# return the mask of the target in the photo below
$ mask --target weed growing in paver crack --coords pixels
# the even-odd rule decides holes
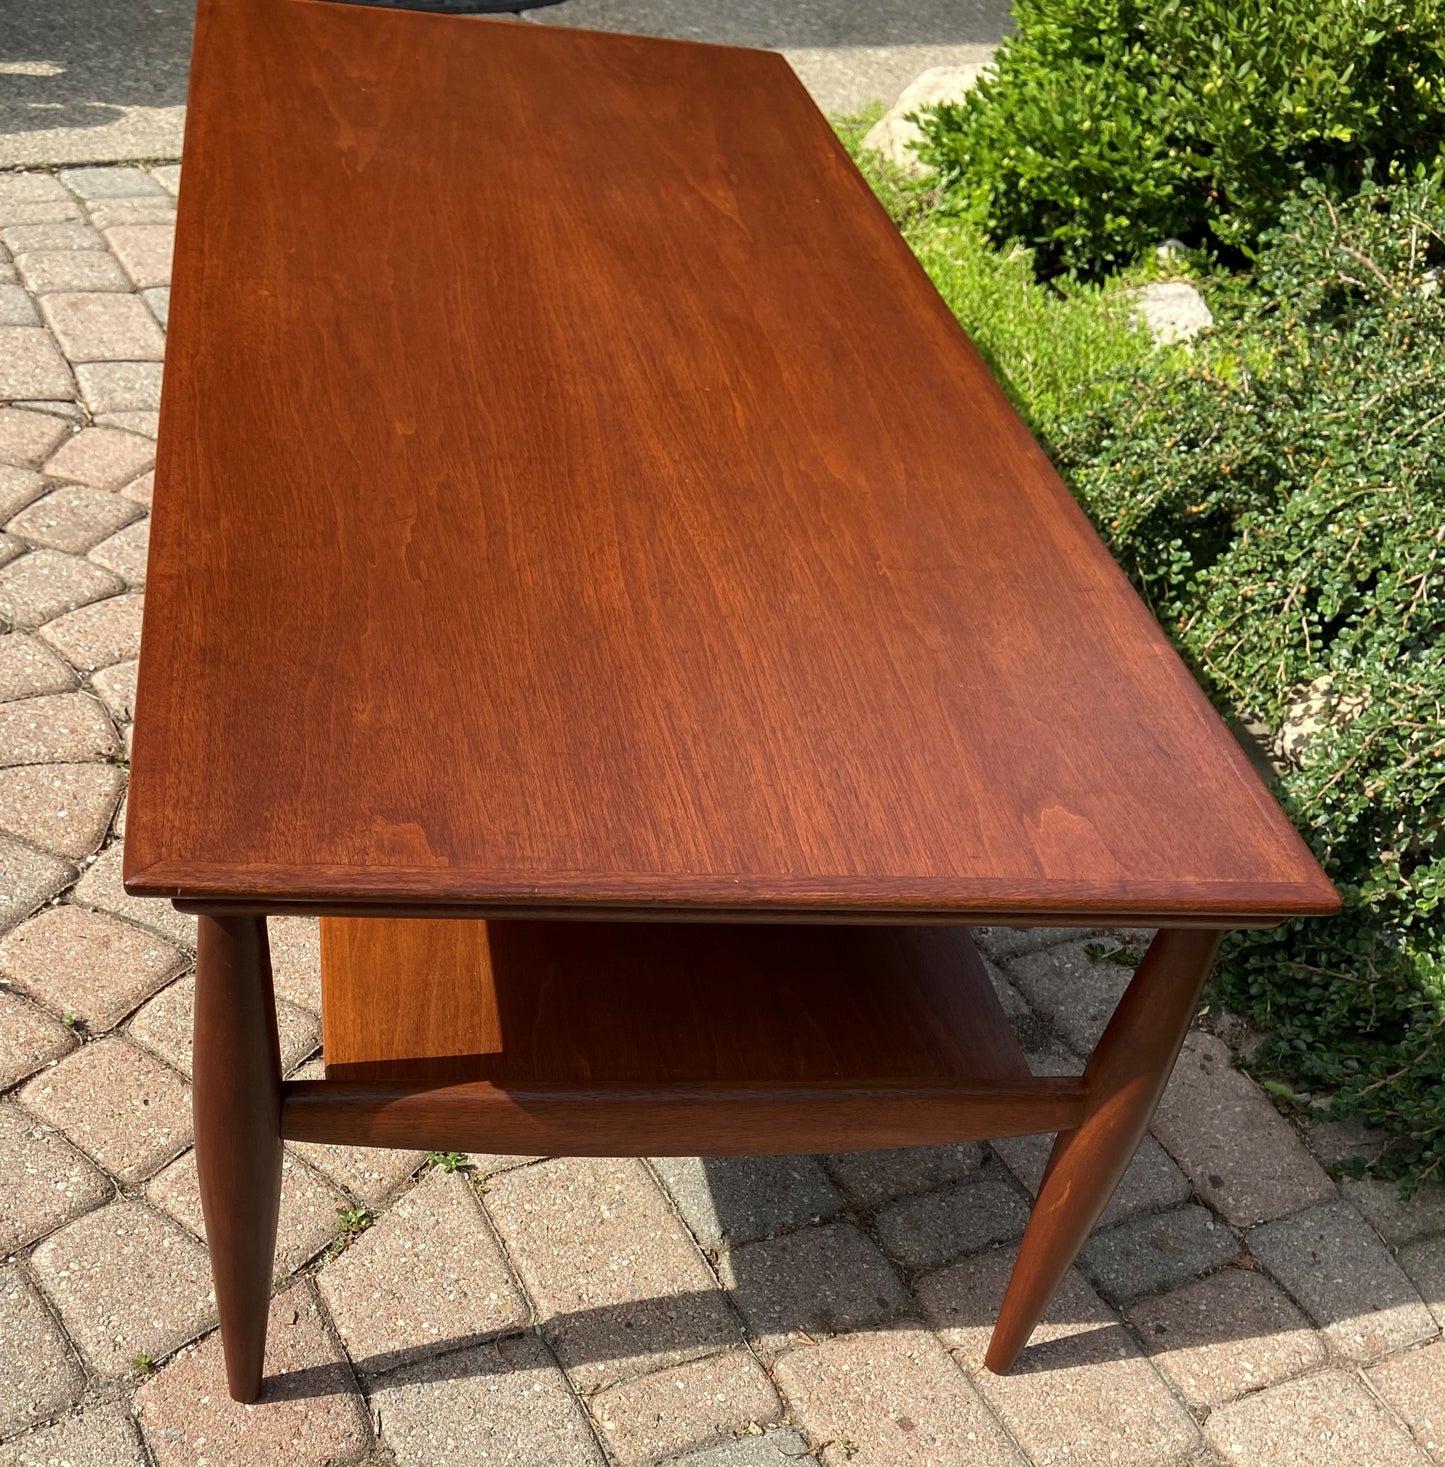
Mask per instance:
[[[153,1359],[149,1354],[142,1352],[134,1356],[131,1362],[133,1372],[140,1377],[146,1377],[153,1373],[155,1368]]]
[[[337,1233],[329,1251],[334,1255],[342,1251],[364,1232],[372,1226],[374,1217],[370,1210],[364,1207],[357,1208],[337,1208]]]
[[[1141,956],[1129,945],[1095,942],[1086,944],[1085,951],[1090,960],[1094,962],[1108,962],[1131,969],[1137,966]]]
[[[428,1164],[447,1173],[465,1172],[471,1170],[472,1164],[464,1153],[452,1151],[427,1151],[427,1160]]]

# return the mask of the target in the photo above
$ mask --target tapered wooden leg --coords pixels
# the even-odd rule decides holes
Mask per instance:
[[[197,984],[194,1027],[193,1102],[196,1156],[230,1395],[240,1402],[253,1402],[260,1393],[281,1184],[280,1090],[281,1071],[269,950],[264,917],[199,917]]]
[[[1138,1147],[1173,1068],[1224,933],[1206,929],[1166,929],[1158,932],[1085,1068],[1090,1091],[1084,1118],[1077,1128],[1057,1136],[984,1360],[988,1369],[1001,1374],[1011,1370],[1054,1293],[1101,1214]]]

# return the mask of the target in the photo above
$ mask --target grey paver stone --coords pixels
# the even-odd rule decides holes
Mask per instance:
[[[560,1359],[584,1391],[595,1390],[645,1370],[663,1368],[738,1343],[739,1333],[724,1295],[645,1167],[636,1161],[560,1158],[501,1174],[490,1182],[486,1203],[522,1279],[538,1307],[543,1326]]]
[[[45,479],[33,470],[6,465],[0,467],[0,522],[7,522],[24,507],[42,495],[48,487]]]
[[[326,1264],[317,1277],[321,1293],[351,1357],[363,1374],[383,1373],[421,1357],[515,1329],[526,1322],[527,1307],[484,1220],[476,1197],[464,1176],[435,1170],[424,1177],[341,1255]]]
[[[615,1385],[590,1398],[589,1408],[603,1440],[614,1460],[623,1465],[644,1462],[778,1420],[783,1406],[765,1370],[747,1350],[736,1349]]]
[[[984,1156],[983,1147],[973,1142],[950,1145],[914,1147],[833,1154],[822,1158],[828,1170],[854,1206],[868,1209],[875,1208],[895,1198],[933,1190],[948,1183],[961,1181],[978,1171]]]
[[[774,1377],[794,1415],[820,1449],[821,1462],[834,1467],[971,1467],[1018,1464],[1022,1461],[982,1399],[934,1337],[919,1327],[838,1336],[818,1347],[794,1350],[775,1363]]]
[[[749,1336],[768,1354],[835,1333],[871,1327],[916,1314],[915,1306],[881,1251],[850,1222],[835,1222],[732,1249],[719,1260],[718,1273],[744,1317]]]
[[[218,1333],[182,1353],[137,1390],[136,1403],[142,1429],[159,1467],[280,1467],[339,1467],[370,1457],[372,1439],[366,1409],[347,1361],[331,1339],[309,1283],[301,1281],[273,1299],[269,1313],[263,1391],[257,1406],[244,1406],[229,1399]]]
[[[1180,1165],[1202,1197],[1234,1225],[1245,1226],[1283,1216],[1337,1195],[1333,1183],[1259,1087],[1231,1065],[1227,1046],[1215,1036],[1196,1032],[1189,1035],[1153,1122],[1154,1133]]]
[[[121,1038],[109,1037],[82,1047],[29,1081],[18,1094],[25,1108],[59,1131],[128,1186],[145,1179],[190,1142],[191,1118],[188,1088],[172,1071]]]
[[[18,995],[0,988],[0,1089],[8,1088],[69,1052],[77,1043],[75,1036],[67,1027],[34,1004]]]
[[[47,399],[17,400],[11,405],[18,409],[42,413],[64,419],[73,425],[80,425],[85,417],[84,410],[74,401],[73,395],[64,398],[54,397]]]
[[[178,1225],[140,1202],[121,1200],[88,1213],[41,1242],[31,1256],[32,1267],[43,1289],[57,1306],[70,1337],[94,1370],[105,1378],[129,1376],[135,1356],[143,1353],[157,1361],[216,1322],[206,1250]]]
[[[1371,1162],[1378,1156],[1389,1138],[1388,1133],[1368,1125],[1357,1116],[1342,1119],[1322,1121],[1308,1126],[1304,1133],[1306,1144],[1322,1165],[1328,1166],[1345,1161]]]
[[[315,918],[293,917],[271,917],[267,925],[275,990],[279,997],[317,1014],[321,1010],[320,943],[319,921]]]
[[[502,1155],[473,1153],[468,1155],[467,1159],[472,1168],[475,1177],[486,1178],[517,1167],[529,1165],[544,1160],[542,1156]]]
[[[1129,1316],[1149,1355],[1191,1406],[1216,1408],[1249,1392],[1267,1387],[1327,1364],[1325,1344],[1293,1302],[1264,1274],[1253,1269],[1228,1268],[1177,1291],[1135,1306]]]
[[[157,196],[97,201],[87,207],[91,224],[104,233],[116,226],[142,224],[170,224],[173,228],[176,215],[175,203],[167,194]]]
[[[0,172],[0,208],[16,204],[57,201],[68,202],[70,195],[57,177],[51,173],[38,171],[23,172]]]
[[[1060,927],[1024,928],[983,927],[973,929],[972,935],[978,947],[990,958],[999,961],[1063,944],[1087,936],[1090,929]]]
[[[1051,1021],[1059,1034],[1078,1055],[1085,1056],[1092,1051],[1132,976],[1132,969],[1107,960],[1093,960],[1088,954],[1089,942],[1073,942],[1013,958],[1006,966],[1010,979],[1021,989],[1032,1008]]]
[[[56,211],[44,209],[35,212],[29,222],[16,222],[0,227],[0,238],[13,255],[37,251],[60,250],[103,250],[104,242],[98,232],[78,218],[79,211],[72,206]],[[50,214],[50,218],[42,219],[39,214]]]
[[[97,413],[94,420],[97,424],[121,429],[154,440],[158,435],[159,411],[141,410],[122,410]],[[122,491],[130,497],[138,497],[131,494],[131,486],[123,486]]]
[[[104,361],[81,364],[76,367],[75,373],[81,397],[95,415],[134,411],[155,412],[159,406],[163,366],[157,361]]]
[[[1238,1233],[1216,1221],[1208,1209],[1194,1204],[1162,1213],[1136,1217],[1092,1235],[1079,1255],[1079,1266],[1104,1296],[1117,1302],[1174,1289],[1230,1260],[1240,1251]]]
[[[111,764],[73,763],[0,768],[0,827],[46,849],[71,858],[85,857],[97,850],[104,839],[124,785],[124,775]]]
[[[703,1449],[674,1460],[670,1467],[797,1467],[801,1461],[810,1460],[807,1443],[799,1433],[790,1429],[777,1429],[758,1435],[752,1435]]]
[[[564,1376],[535,1338],[522,1335],[447,1356],[444,1362],[424,1362],[398,1371],[372,1383],[372,1405],[380,1420],[382,1440],[400,1467],[602,1467],[603,1458]]]
[[[170,301],[170,286],[162,286],[146,289],[141,292],[143,298],[163,329],[168,326],[168,313]]]
[[[56,292],[40,298],[44,318],[70,362],[161,360],[164,350],[164,337],[144,302],[134,295],[108,292]]]
[[[337,1236],[339,1210],[351,1207],[347,1197],[287,1151],[284,1155],[281,1198],[274,1272],[278,1283],[312,1259]],[[205,1231],[195,1154],[191,1149],[153,1177],[146,1187],[146,1199],[172,1216],[204,1241]]]
[[[841,1209],[842,1199],[814,1156],[785,1156],[779,1157],[655,1158],[652,1163],[694,1234],[705,1247],[714,1248],[771,1236],[821,1218],[833,1217]]]
[[[153,993],[184,966],[187,955],[159,937],[108,915],[67,904],[48,907],[0,939],[0,973],[53,1009],[80,1017],[94,1033],[108,1029]]]
[[[1354,1376],[1331,1371],[1288,1382],[1246,1397],[1210,1415],[1205,1428],[1210,1442],[1229,1467],[1361,1467],[1428,1467],[1429,1460],[1406,1432]]]
[[[1405,1272],[1415,1285],[1438,1323],[1445,1327],[1445,1236],[1421,1241],[1402,1247],[1397,1257]]]
[[[1401,1199],[1398,1183],[1370,1177],[1356,1179],[1344,1178],[1339,1183],[1340,1191],[1370,1222],[1388,1244],[1397,1246],[1445,1233],[1445,1184],[1428,1180],[1408,1201]]]
[[[134,502],[110,492],[81,485],[63,485],[30,504],[7,523],[6,530],[39,545],[67,552],[78,553],[87,551],[144,513]]]
[[[119,1402],[110,1402],[93,1406],[0,1444],[0,1467],[147,1467],[127,1412]]]
[[[4,931],[33,912],[73,880],[75,872],[69,862],[48,853],[38,851],[8,836],[0,834],[0,931]]]
[[[196,979],[191,972],[172,984],[142,1007],[129,1026],[129,1035],[157,1054],[187,1077],[192,1071],[193,1023]],[[322,1041],[317,1016],[281,1000],[276,1006],[283,1073],[288,1073],[312,1053]]]
[[[927,1319],[963,1365],[1037,1467],[1149,1467],[1179,1462],[1200,1444],[1196,1425],[1108,1308],[1074,1269],[1066,1275],[1011,1375],[998,1377],[980,1367],[1015,1256],[1011,1247],[968,1260],[920,1280],[915,1289]]]
[[[1337,1201],[1255,1229],[1247,1237],[1249,1248],[1320,1326],[1336,1351],[1355,1363],[1366,1363],[1434,1336],[1438,1327],[1412,1283],[1378,1237],[1351,1206]]]
[[[1436,1463],[1445,1463],[1445,1342],[1437,1342],[1385,1361],[1368,1372],[1368,1381],[1409,1427],[1417,1442]]]
[[[51,649],[26,632],[0,635],[0,703],[70,690],[76,686],[75,675],[68,665]]]
[[[1099,1220],[1098,1227],[1110,1227],[1140,1213],[1172,1207],[1188,1200],[1191,1194],[1189,1182],[1161,1145],[1151,1136],[1146,1135]],[[1052,1134],[1005,1138],[991,1143],[1010,1170],[1031,1195],[1036,1195],[1054,1140]]]
[[[13,624],[35,627],[123,589],[123,582],[113,573],[86,560],[47,548],[39,548],[0,569],[0,615]]]
[[[79,1366],[66,1347],[64,1338],[38,1295],[14,1265],[0,1266],[0,1358],[0,1436],[22,1428],[69,1406],[79,1395],[84,1382]]]
[[[127,660],[96,671],[90,679],[90,686],[93,693],[101,699],[113,718],[119,722],[128,722],[133,718],[138,672],[138,660]]]
[[[878,1240],[887,1253],[911,1269],[935,1266],[1021,1234],[1028,1220],[1028,1208],[1014,1187],[996,1174],[981,1179],[891,1204],[877,1215],[874,1225]]]
[[[70,398],[76,389],[70,369],[48,332],[37,326],[0,327],[0,398],[12,401],[45,398]]]
[[[40,324],[39,316],[29,295],[23,287],[16,284],[0,283],[0,326],[27,326]]]
[[[145,518],[126,526],[91,549],[90,558],[121,576],[129,586],[136,588],[143,587],[146,579],[149,541],[149,519]],[[124,502],[133,503],[120,496],[115,496]]]
[[[48,414],[27,411],[11,407],[2,407],[0,411],[0,463],[31,469],[37,469],[71,430],[65,422]]]
[[[170,285],[174,238],[174,222],[120,224],[106,230],[105,237],[111,249],[137,287],[143,290]]]
[[[86,693],[77,691],[16,700],[0,706],[0,767],[49,763],[71,763],[115,756],[120,751],[115,734],[101,704]]]
[[[88,605],[49,622],[40,630],[40,636],[59,651],[79,670],[89,671],[138,657],[145,596],[139,593],[125,593]]]
[[[177,163],[153,165],[150,170],[152,174],[173,197],[179,193],[181,173],[181,165]]]
[[[75,899],[85,905],[114,913],[158,932],[190,950],[195,950],[196,919],[193,915],[177,912],[168,901],[127,896],[122,885],[123,845],[117,841],[96,857],[75,888]]]
[[[11,1103],[0,1101],[0,1175],[6,1179],[0,1190],[0,1256],[14,1252],[114,1195],[110,1182],[64,1139]]]
[[[154,483],[154,471],[152,470],[141,474],[121,487],[119,493],[148,509],[152,503]]]
[[[87,201],[164,194],[164,190],[159,182],[141,168],[132,166],[85,166],[60,169],[59,178],[69,191]]]
[[[16,265],[20,277],[31,292],[38,295],[62,291],[130,291],[134,286],[116,259],[106,252],[90,250],[34,250],[17,256]]]
[[[0,566],[7,564],[23,555],[29,547],[24,541],[11,534],[0,532]]]
[[[111,427],[90,427],[82,430],[64,443],[45,464],[45,472],[50,475],[106,489],[121,488],[152,467],[155,459],[155,443],[144,436]]]

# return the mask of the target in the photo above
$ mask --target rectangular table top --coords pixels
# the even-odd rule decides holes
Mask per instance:
[[[125,868],[132,893],[266,904],[452,906],[485,913],[566,910],[874,918],[1260,920],[1333,910],[1334,892],[1075,505],[782,58],[769,53],[299,0],[202,0],[194,59],[161,425]]]

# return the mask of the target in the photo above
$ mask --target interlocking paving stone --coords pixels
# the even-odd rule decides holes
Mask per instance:
[[[46,250],[103,250],[104,242],[97,231],[79,220],[79,210],[70,204],[56,211],[46,210],[35,211],[30,222],[14,222],[0,229],[0,238],[13,255]],[[40,219],[40,213],[50,214],[50,219]]]
[[[1287,1383],[1250,1396],[1212,1413],[1205,1426],[1207,1437],[1229,1467],[1406,1467],[1429,1467],[1429,1460],[1406,1432],[1355,1377],[1337,1372],[1325,1372]]]
[[[54,693],[10,702],[0,706],[0,767],[83,761],[114,756],[120,751],[115,735],[100,703],[85,692]]]
[[[652,1163],[691,1229],[705,1248],[715,1248],[774,1235],[816,1220],[835,1216],[843,1201],[814,1156],[784,1156],[780,1157],[654,1158]]]
[[[1324,1166],[1347,1161],[1371,1162],[1377,1158],[1389,1138],[1388,1133],[1368,1125],[1356,1116],[1339,1120],[1324,1121],[1309,1125],[1304,1132],[1305,1144]]]
[[[0,989],[0,1090],[9,1087],[63,1056],[76,1046],[76,1037],[65,1025],[22,997]]]
[[[100,425],[115,427],[154,440],[158,435],[159,415],[157,411],[139,410],[124,410],[95,414],[95,422]],[[130,486],[124,486],[121,491],[131,497],[138,497],[131,494]]]
[[[0,1266],[0,1371],[0,1436],[22,1428],[69,1406],[78,1397],[84,1383],[82,1372],[66,1347],[64,1338],[38,1295],[14,1265]]]
[[[70,690],[76,686],[75,674],[53,650],[26,632],[0,635],[0,703]]]
[[[602,1467],[603,1458],[564,1376],[535,1338],[522,1335],[405,1368],[371,1383],[371,1402],[379,1420],[382,1443],[393,1453],[397,1467]]]
[[[282,1188],[274,1273],[278,1284],[313,1258],[336,1237],[339,1210],[351,1206],[345,1196],[287,1151],[283,1157]],[[205,1241],[205,1231],[195,1154],[191,1149],[152,1178],[146,1188],[146,1198]]]
[[[425,1177],[340,1255],[325,1265],[318,1276],[320,1290],[352,1359],[364,1374],[382,1373],[427,1355],[515,1329],[526,1322],[527,1306],[513,1282],[506,1261],[488,1230],[475,1194],[464,1176],[434,1170]]]
[[[1080,1267],[1102,1293],[1117,1302],[1174,1289],[1229,1260],[1239,1252],[1239,1236],[1227,1226],[1218,1223],[1207,1209],[1194,1204],[1158,1214],[1137,1217],[1092,1235],[1079,1256]]]
[[[124,892],[121,876],[123,845],[117,841],[101,853],[84,874],[75,889],[74,896],[82,904],[114,913],[164,935],[181,945],[194,951],[197,918],[193,915],[177,912],[169,902],[129,896]]]
[[[888,1254],[910,1268],[938,1266],[962,1255],[1020,1235],[1028,1221],[1028,1208],[1013,1185],[994,1175],[892,1204],[877,1215],[874,1225],[879,1242]]]
[[[271,917],[267,924],[275,990],[278,996],[311,1012],[319,1013],[321,1008],[319,922],[316,918],[293,917]]]
[[[1181,1166],[1203,1198],[1231,1223],[1242,1227],[1287,1215],[1316,1202],[1337,1196],[1333,1183],[1259,1087],[1231,1066],[1228,1047],[1215,1036],[1190,1033],[1152,1124],[1154,1133]]]
[[[739,1333],[725,1296],[644,1166],[637,1161],[560,1158],[501,1174],[490,1182],[486,1203],[560,1359],[584,1391],[595,1390],[642,1371],[669,1366],[738,1343]]]
[[[126,1411],[119,1402],[111,1402],[94,1406],[0,1444],[0,1467],[148,1467]]]
[[[116,259],[106,252],[87,250],[34,250],[17,256],[16,265],[21,279],[31,292],[38,295],[61,291],[130,291],[134,286]]]
[[[973,929],[972,935],[978,947],[992,959],[999,961],[1063,944],[1089,935],[1090,929],[1058,927],[1030,928],[983,927]]]
[[[623,1464],[643,1462],[777,1420],[783,1407],[765,1371],[747,1350],[737,1349],[616,1385],[593,1396],[587,1404],[613,1460]]]
[[[70,431],[69,426],[62,420],[47,414],[27,411],[11,407],[2,407],[0,411],[0,463],[31,469],[37,469]]]
[[[59,651],[79,670],[88,671],[138,658],[144,602],[143,594],[129,593],[114,596],[70,613],[50,622],[41,629],[40,636]]]
[[[821,1461],[828,1467],[974,1467],[1018,1464],[1022,1461],[982,1399],[933,1336],[916,1327],[839,1336],[818,1347],[795,1350],[776,1362],[774,1376],[791,1410],[820,1448]]]
[[[70,192],[87,201],[164,194],[165,190],[158,181],[139,167],[106,165],[63,168],[59,173],[60,180]]]
[[[1151,1357],[1191,1407],[1219,1407],[1250,1391],[1268,1387],[1328,1363],[1324,1343],[1292,1301],[1266,1275],[1252,1269],[1228,1268],[1175,1292],[1137,1305],[1128,1315]]]
[[[181,165],[177,163],[154,165],[149,171],[173,197],[179,193],[181,173]]]
[[[1195,1424],[1108,1308],[1074,1269],[1067,1274],[1012,1374],[998,1377],[980,1367],[1015,1256],[1011,1247],[972,1259],[922,1279],[914,1288],[927,1318],[964,1367],[976,1372],[974,1381],[1038,1467],[1157,1467],[1178,1462],[1200,1443]]]
[[[113,573],[84,559],[46,548],[39,548],[0,569],[0,615],[13,624],[35,627],[96,600],[122,590],[124,584]]]
[[[974,1142],[951,1145],[918,1147],[831,1154],[821,1158],[833,1178],[854,1205],[867,1209],[875,1208],[895,1198],[933,1190],[948,1183],[960,1181],[976,1172],[983,1161],[984,1149]]]
[[[1437,1463],[1445,1463],[1445,1342],[1437,1342],[1386,1361],[1367,1372],[1369,1382],[1410,1428],[1416,1440]]]
[[[66,419],[73,425],[79,426],[85,418],[85,413],[72,397],[60,398],[25,400],[17,400],[11,405],[19,409],[44,413]]]
[[[24,288],[16,284],[0,283],[0,326],[23,326],[40,324],[39,316],[30,297]]]
[[[167,327],[170,298],[170,286],[148,288],[140,293],[163,329]]]
[[[84,429],[65,442],[45,464],[45,472],[50,475],[107,489],[121,488],[154,466],[155,443],[146,437],[110,427],[92,427]]]
[[[70,195],[58,178],[47,172],[33,171],[29,172],[0,172],[0,208],[15,204],[56,201],[69,201]]]
[[[6,1179],[0,1190],[0,1256],[14,1252],[113,1195],[111,1183],[64,1139],[11,1103],[0,1101],[0,1176]]]
[[[59,292],[40,297],[43,316],[70,362],[161,360],[164,350],[164,337],[143,301],[132,295],[109,292]]]
[[[109,1037],[83,1047],[28,1082],[18,1094],[23,1106],[57,1130],[128,1185],[138,1184],[187,1145],[192,1129],[188,1088],[172,1071],[121,1038]]]
[[[0,827],[34,844],[74,859],[94,853],[102,843],[124,786],[122,771],[111,765],[86,763],[21,766],[0,769]]]
[[[74,880],[74,869],[67,861],[47,853],[38,851],[0,833],[0,931],[4,931],[30,914]]]
[[[70,397],[76,389],[70,369],[48,332],[37,326],[0,327],[0,399],[17,400]]]
[[[1246,1238],[1250,1249],[1323,1330],[1331,1345],[1345,1358],[1364,1364],[1434,1336],[1438,1328],[1412,1283],[1373,1231],[1350,1205],[1337,1201],[1255,1229]]]
[[[1389,1245],[1399,1246],[1424,1238],[1445,1233],[1445,1183],[1427,1182],[1408,1201],[1402,1200],[1397,1183],[1368,1177],[1357,1179],[1345,1178],[1338,1184],[1344,1197],[1364,1215]]]
[[[775,1352],[800,1342],[799,1331],[814,1339],[839,1332],[872,1327],[917,1311],[882,1252],[852,1224],[840,1221],[732,1249],[719,1260],[719,1275],[744,1316],[749,1335],[766,1351]]]
[[[1051,1021],[1061,1037],[1080,1056],[1088,1055],[1096,1044],[1132,976],[1132,969],[1110,961],[1095,961],[1088,956],[1086,942],[1076,942],[1013,958],[1006,966],[1011,980],[1021,989],[1033,1009]]]
[[[158,1360],[215,1324],[215,1309],[205,1248],[175,1223],[138,1201],[121,1200],[84,1215],[40,1243],[31,1256],[31,1265],[43,1289],[56,1305],[70,1337],[92,1368],[108,1379],[128,1376],[139,1353]]]
[[[12,535],[0,532],[0,565],[7,564],[25,553],[28,548],[24,541]]]
[[[170,285],[174,239],[174,225],[165,223],[136,223],[117,225],[106,230],[106,241],[138,289],[145,289]]]
[[[1403,1247],[1397,1255],[1400,1265],[1418,1289],[1438,1323],[1445,1327],[1445,1236],[1421,1241]]]
[[[163,194],[159,196],[97,201],[87,206],[87,212],[93,226],[105,233],[113,227],[121,225],[166,223],[173,227],[176,216],[175,202],[167,195]]]
[[[149,539],[149,518],[130,524],[89,550],[89,558],[113,571],[134,588],[143,587],[146,580]],[[123,502],[134,503],[117,496]]]
[[[87,551],[142,514],[140,507],[116,494],[82,485],[63,485],[29,505],[8,523],[7,530],[36,544],[74,553]]]
[[[186,955],[158,937],[112,917],[67,904],[49,907],[0,939],[0,973],[57,1011],[78,1015],[94,1033],[108,1029],[157,990],[186,963]]]
[[[6,465],[0,467],[0,521],[7,522],[26,506],[42,495],[48,487],[46,480],[39,474],[30,469]]]
[[[156,411],[159,405],[162,376],[162,364],[154,361],[106,361],[76,365],[75,373],[81,397],[95,415],[126,411]]]
[[[138,660],[127,660],[97,671],[90,679],[90,686],[93,693],[101,699],[113,718],[122,723],[131,721],[133,715],[137,682]]]
[[[140,1387],[135,1396],[141,1425],[158,1467],[339,1467],[370,1456],[372,1441],[367,1412],[350,1369],[328,1333],[310,1285],[302,1281],[274,1298],[269,1312],[263,1392],[256,1406],[243,1406],[228,1398],[219,1333],[183,1352]]]
[[[779,1429],[706,1448],[673,1460],[670,1467],[798,1467],[799,1462],[811,1460],[806,1442],[799,1433],[790,1429]]]
[[[135,479],[121,486],[119,493],[148,509],[152,504],[154,481],[154,471],[152,470],[138,475]]]

